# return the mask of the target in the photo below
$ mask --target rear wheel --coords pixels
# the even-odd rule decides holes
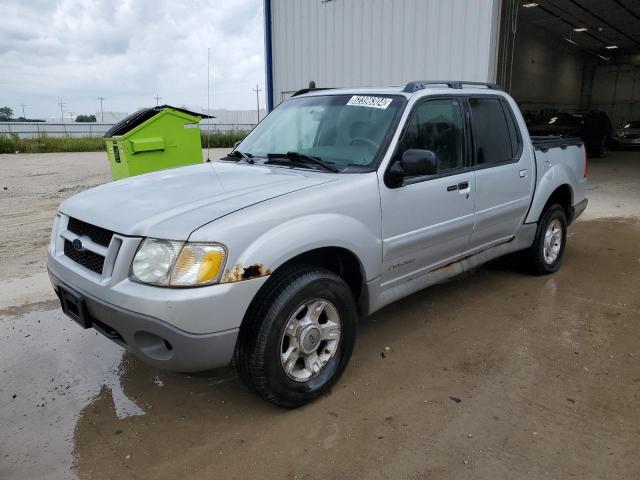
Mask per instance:
[[[243,382],[265,399],[277,405],[288,408],[295,408],[313,400],[328,390],[340,376],[349,360],[355,343],[357,316],[355,304],[349,287],[340,277],[325,269],[309,266],[293,266],[275,274],[253,303],[241,329],[235,353],[235,362]]]
[[[536,275],[543,275],[552,273],[559,270],[566,243],[567,221],[565,212],[561,205],[554,204],[545,211],[538,225],[533,245],[528,250],[524,252],[524,257],[527,269],[532,273]]]

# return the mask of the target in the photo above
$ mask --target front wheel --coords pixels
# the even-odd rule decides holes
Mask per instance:
[[[265,399],[279,406],[293,408],[306,404],[327,391],[339,377],[348,363],[355,343],[357,315],[354,299],[348,286],[340,277],[325,269],[309,266],[294,266],[275,273],[253,303],[241,328],[234,359],[240,376],[245,384]]]
[[[567,230],[567,221],[564,209],[559,204],[554,204],[545,211],[538,225],[533,245],[523,253],[527,269],[532,273],[536,275],[543,275],[552,273],[556,271],[560,268],[561,260],[565,249]]]

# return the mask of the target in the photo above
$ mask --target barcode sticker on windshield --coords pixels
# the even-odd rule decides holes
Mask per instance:
[[[348,106],[361,106],[375,108],[385,109],[389,106],[392,101],[391,98],[378,97],[372,96],[367,96],[353,95],[347,103]]]

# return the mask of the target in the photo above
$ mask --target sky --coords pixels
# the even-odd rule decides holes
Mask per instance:
[[[211,53],[211,108],[256,109],[255,87],[259,84],[261,108],[264,108],[264,49],[262,0],[0,0],[0,106],[12,107],[15,117],[23,115],[20,104],[26,104],[26,115],[30,118],[60,117],[59,101],[64,102],[65,116],[100,112],[100,97],[105,97],[104,110],[131,113],[139,108],[156,104],[156,94],[162,97],[159,102],[198,109],[207,108],[207,47]]]

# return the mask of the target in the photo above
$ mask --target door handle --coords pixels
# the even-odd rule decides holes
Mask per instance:
[[[519,171],[519,177],[522,178],[526,178],[527,176],[528,171],[527,169],[523,169]]]
[[[469,182],[467,181],[463,181],[458,184],[458,189],[460,190],[464,190],[468,188],[469,188]]]
[[[449,185],[451,186],[447,186],[447,190],[448,192],[457,190],[458,189],[458,185]]]

